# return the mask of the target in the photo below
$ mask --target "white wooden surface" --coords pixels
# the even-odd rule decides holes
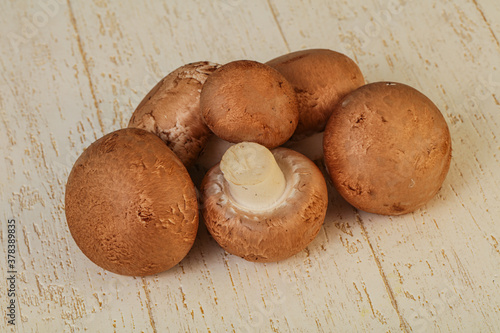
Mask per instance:
[[[44,0],[22,1],[7,0],[0,3],[0,207],[2,250],[0,265],[2,281],[7,274],[7,220],[15,217],[17,229],[17,317],[15,326],[6,325],[7,283],[1,284],[0,303],[2,309],[1,332],[289,332],[341,332],[346,331],[403,332],[500,332],[500,1],[489,0],[298,1],[276,0],[260,1],[226,0],[214,1],[106,1]],[[417,212],[399,217],[378,216],[354,210],[331,189],[328,216],[318,238],[305,250],[289,260],[270,264],[252,264],[223,252],[202,227],[194,248],[181,264],[164,273],[144,278],[125,277],[109,273],[92,264],[77,248],[67,229],[64,213],[64,187],[71,166],[84,148],[102,135],[125,126],[137,103],[162,76],[185,63],[202,60],[224,63],[238,59],[251,59],[263,62],[290,51],[315,47],[328,48],[343,52],[356,60],[368,81],[391,80],[404,82],[424,92],[439,106],[448,121],[453,141],[453,157],[449,174],[438,196]]]

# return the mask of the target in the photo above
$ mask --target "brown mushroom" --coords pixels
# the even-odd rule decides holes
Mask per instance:
[[[144,276],[168,270],[183,259],[192,246],[196,236],[198,225],[198,205],[194,186],[185,168],[173,152],[155,135],[141,129],[122,129],[106,135],[89,146],[81,155],[73,166],[66,186],[65,203],[67,223],[72,236],[80,249],[89,259],[102,268],[118,274]]]
[[[326,165],[334,185],[340,194],[355,207],[368,212],[389,215],[398,215],[408,213],[422,206],[436,195],[444,180],[449,168],[451,156],[451,141],[449,129],[442,114],[432,101],[414,88],[398,83],[378,82],[366,85],[349,94],[338,104],[327,125],[324,135],[324,156]]]
[[[288,140],[295,130],[298,120],[298,109],[296,97],[292,87],[280,73],[268,66],[254,61],[241,60],[228,63],[218,68],[207,80],[202,89],[200,103],[203,118],[210,129],[220,138],[235,143],[247,141],[256,142],[269,148],[273,148],[282,144]]]
[[[301,154],[286,148],[276,148],[271,152],[259,144],[245,142],[234,145],[227,150],[220,163],[212,168],[204,178],[201,188],[203,203],[203,215],[207,228],[213,237],[226,251],[250,261],[269,262],[285,259],[303,250],[317,235],[324,221],[328,202],[325,179],[314,163]]]
[[[162,79],[146,96],[137,107],[130,120],[128,127],[133,128],[140,128],[158,135],[181,160],[185,166],[189,166],[194,162],[212,134],[202,119],[200,112],[200,94],[202,86],[209,75],[221,65],[203,61],[185,65],[175,70]]]
[[[365,83],[362,73],[354,61],[345,55],[328,49],[308,49],[287,54],[268,61],[266,64],[278,70],[292,85],[297,95],[299,107],[299,122],[292,139],[296,140],[324,130],[327,121],[337,103],[347,94]]]

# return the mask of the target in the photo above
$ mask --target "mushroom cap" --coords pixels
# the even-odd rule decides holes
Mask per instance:
[[[449,168],[451,157],[451,141],[449,129],[442,114],[432,101],[414,88],[398,83],[378,82],[363,86],[345,97],[338,105],[328,122],[324,135],[324,158],[329,173],[335,187],[342,196],[355,207],[368,212],[387,215],[398,215],[410,212],[422,206],[436,195],[444,180]]]
[[[337,103],[346,95],[364,84],[364,77],[355,62],[345,55],[328,49],[309,49],[293,52],[270,60],[266,64],[278,70],[292,85],[296,93],[299,106],[299,123],[292,139],[298,139],[324,130],[328,119]]]
[[[203,61],[185,65],[175,70],[162,79],[145,97],[138,106],[131,117],[128,127],[144,129],[159,136],[176,155],[180,158],[184,165],[189,166],[194,162],[212,134],[210,130],[205,124],[200,113],[200,95],[202,86],[210,74],[221,65]]]
[[[89,146],[77,160],[72,169],[66,186],[65,203],[67,223],[72,236],[81,250],[89,259],[102,268],[118,274],[142,276],[158,273],[170,269],[183,259],[194,243],[198,226],[198,205],[194,186],[185,168],[175,154],[156,136],[146,131],[138,129],[122,129],[106,135]]]
[[[201,111],[205,122],[215,135],[227,141],[235,143],[247,141],[261,144],[270,149],[280,145],[287,141],[293,133],[298,123],[298,109],[297,100],[293,88],[280,73],[270,67],[255,61],[240,60],[231,62],[218,68],[207,80],[202,89],[200,101]]]
[[[282,198],[276,206],[271,209],[256,212],[250,211],[236,203],[230,194],[227,183],[218,164],[208,171],[203,181],[201,189],[203,204],[202,212],[206,226],[213,237],[226,251],[250,261],[263,262],[271,262],[285,259],[303,250],[316,236],[323,225],[328,203],[327,187],[322,173],[314,163],[301,154],[286,148],[276,148],[272,152],[285,177],[287,185]]]

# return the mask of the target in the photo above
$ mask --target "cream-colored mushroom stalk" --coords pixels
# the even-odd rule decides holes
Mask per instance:
[[[229,186],[229,191],[234,200],[242,207],[256,211],[269,209],[279,201],[285,191],[286,183],[284,175],[270,150],[260,144],[249,142],[243,142],[230,147],[223,156],[220,163],[220,168]]]

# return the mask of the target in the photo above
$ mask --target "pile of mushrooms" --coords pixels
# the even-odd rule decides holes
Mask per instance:
[[[119,274],[144,276],[171,269],[186,256],[195,241],[200,210],[207,229],[217,243],[228,252],[250,261],[269,262],[284,260],[304,250],[317,235],[324,222],[328,204],[327,178],[337,190],[355,208],[378,214],[397,215],[410,212],[422,206],[437,193],[448,171],[451,155],[451,140],[446,122],[437,107],[420,92],[404,84],[385,82],[367,84],[358,66],[344,54],[325,49],[312,49],[290,53],[263,63],[241,59],[222,65],[206,62],[187,64],[171,72],[150,91],[132,114],[128,127],[108,134],[91,144],[76,161],[67,181],[65,202],[68,227],[77,245],[88,258],[100,267]],[[310,157],[317,160],[317,150],[323,156],[328,174],[326,178]]]

